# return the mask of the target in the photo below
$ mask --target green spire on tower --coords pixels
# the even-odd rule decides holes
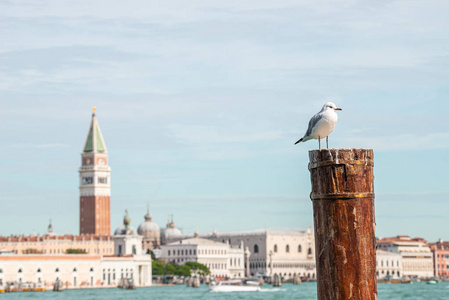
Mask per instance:
[[[84,152],[107,152],[105,144],[102,135],[95,113],[95,106],[93,109],[92,119],[88,134],[83,151]]]

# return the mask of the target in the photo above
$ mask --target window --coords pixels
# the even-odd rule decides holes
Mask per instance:
[[[277,245],[274,245],[274,252],[277,252],[278,250]]]
[[[312,250],[310,247],[308,250],[308,255],[312,255]]]
[[[41,271],[40,267],[39,269],[38,267],[37,272],[40,273]],[[1,269],[0,272],[1,274]]]
[[[254,253],[258,253],[259,252],[259,248],[257,244],[255,244],[254,247]]]
[[[57,268],[56,267],[55,272],[59,272],[59,268]]]
[[[168,250],[168,256],[170,256],[170,250]]]
[[[95,270],[92,268],[90,268],[90,272],[93,272]]]
[[[300,245],[298,245],[298,252],[301,253],[302,251],[302,246]]]
[[[93,177],[83,177],[82,182],[83,186],[85,184],[92,184],[93,182]]]
[[[289,245],[286,245],[286,252],[289,253],[290,251]]]
[[[101,184],[107,184],[107,177],[99,177],[98,179],[98,183]]]
[[[77,272],[77,269],[75,268],[74,267],[73,272]]]
[[[22,269],[20,268],[19,267],[18,273],[22,273]]]
[[[136,254],[136,246],[134,245],[132,245],[132,252],[135,256]]]

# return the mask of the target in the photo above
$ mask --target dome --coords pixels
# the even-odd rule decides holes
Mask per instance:
[[[135,235],[137,234],[133,227],[129,226],[131,219],[129,218],[127,210],[125,210],[125,214],[122,225],[118,226],[114,233],[114,235]]]
[[[178,228],[174,227],[169,227],[171,228],[166,228],[163,232],[165,233],[163,233],[166,240],[174,238],[179,237],[183,234],[182,233]]]
[[[137,230],[137,234],[144,236],[144,238],[159,238],[160,234],[160,229],[159,227],[156,223],[152,221],[152,217],[148,210],[144,217],[145,221],[140,224]]]
[[[114,235],[135,235],[137,234],[135,230],[132,226],[129,226],[128,228],[123,224],[119,226],[118,226],[114,233]]]
[[[170,222],[170,219],[168,223],[167,222],[166,228],[161,231],[161,240],[165,243],[166,243],[171,240],[174,239],[178,238],[182,236],[182,233],[180,229],[176,228],[174,223],[173,220],[173,216]]]

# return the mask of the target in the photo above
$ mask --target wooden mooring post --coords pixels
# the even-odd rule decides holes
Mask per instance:
[[[322,149],[309,151],[309,169],[311,177],[312,189],[310,197],[313,203],[314,224],[315,232],[315,248],[317,271],[318,300],[361,299],[377,299],[375,223],[374,200],[373,149]]]

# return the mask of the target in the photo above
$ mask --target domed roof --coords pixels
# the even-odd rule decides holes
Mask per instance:
[[[147,238],[156,237],[154,236],[159,236],[160,232],[160,228],[159,227],[156,223],[152,221],[152,217],[148,210],[144,217],[145,221],[140,224],[137,230],[137,233]]]
[[[170,219],[168,223],[167,222],[166,228],[161,231],[162,238],[164,241],[165,242],[168,240],[178,237],[182,236],[182,233],[180,229],[176,228],[174,223],[173,220],[173,216],[170,222]]]
[[[131,219],[129,218],[127,210],[125,210],[125,214],[122,225],[118,226],[114,233],[114,235],[135,235],[137,234],[133,227],[129,225],[131,221]]]

